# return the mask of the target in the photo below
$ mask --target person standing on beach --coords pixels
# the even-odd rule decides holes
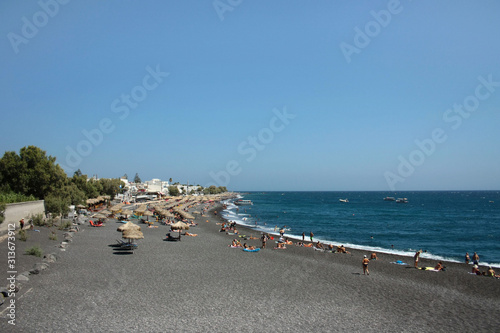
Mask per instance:
[[[23,217],[19,222],[20,224],[20,229],[22,230],[24,227],[24,222],[25,224],[24,219]]]
[[[475,251],[474,254],[472,258],[473,260],[474,265],[479,265],[479,257]]]
[[[418,268],[418,265],[419,257],[422,251],[420,249],[419,252],[418,250],[414,256],[414,267],[417,268]]]
[[[363,275],[369,275],[368,265],[369,261],[369,260],[365,254],[362,262],[363,271]]]
[[[262,248],[264,249],[266,246],[267,239],[267,235],[263,233],[261,238],[262,242]]]
[[[313,237],[314,235],[312,231],[310,233],[310,241],[313,242]]]
[[[304,243],[305,236],[305,232],[303,232],[302,235],[302,240]]]
[[[466,252],[465,259],[465,263],[468,264],[469,264],[470,260],[469,254],[470,253]]]

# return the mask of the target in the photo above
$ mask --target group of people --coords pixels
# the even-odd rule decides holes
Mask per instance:
[[[238,230],[236,228],[236,223],[235,221],[227,223],[225,222],[221,224],[220,232],[224,232],[227,234],[233,234],[237,235],[238,234]]]

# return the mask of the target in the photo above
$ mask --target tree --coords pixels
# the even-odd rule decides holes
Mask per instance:
[[[64,214],[65,215],[69,212],[69,208],[70,202],[69,198],[59,196],[52,194],[45,196],[45,208],[46,212],[50,213],[55,216],[60,215],[61,215],[61,221]]]
[[[170,186],[168,187],[169,193],[169,195],[173,196],[177,196],[181,194],[180,193],[179,190],[177,186]]]
[[[105,179],[103,178],[98,181],[100,182],[102,186],[102,190],[101,194],[108,195],[112,198],[110,199],[113,200],[116,194],[121,191],[120,186],[123,188],[125,184],[119,179]]]
[[[6,208],[6,204],[1,202],[0,203],[0,224],[2,224],[5,218],[4,213]]]
[[[134,182],[137,183],[142,183],[141,179],[138,174],[137,172],[134,178]]]
[[[172,184],[173,179],[171,178],[169,178],[169,183]]]
[[[26,195],[32,195],[37,198],[42,199],[51,192],[64,186],[67,176],[64,171],[59,165],[55,163],[56,158],[51,156],[47,156],[46,152],[35,146],[22,147],[18,156],[15,152],[5,152],[4,156],[0,159],[0,182],[6,185],[14,192]]]
[[[69,202],[69,205],[74,205],[83,204],[87,198],[84,191],[78,188],[76,184],[74,183],[68,182],[68,184],[64,186],[56,192],[51,194],[54,198],[54,196],[59,196],[63,198],[67,198]]]

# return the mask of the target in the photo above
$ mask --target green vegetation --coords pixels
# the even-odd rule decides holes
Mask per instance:
[[[64,221],[66,222],[61,222],[58,227],[59,230],[63,230],[71,227],[72,226],[72,222],[70,221]]]
[[[205,194],[216,194],[223,193],[227,192],[227,188],[225,186],[221,186],[217,187],[213,185],[209,187],[204,189],[203,192]]]
[[[57,236],[56,232],[52,231],[50,235],[49,234],[49,239],[52,240],[56,241],[57,240]]]
[[[12,151],[6,152],[0,160],[0,203],[8,203],[38,200],[45,200],[47,212],[56,215],[62,215],[67,214],[69,205],[85,204],[86,200],[90,198],[95,198],[102,195],[108,195],[113,199],[115,195],[121,192],[125,184],[119,179],[90,179],[78,169],[70,179],[58,163],[56,165],[56,157],[47,156],[46,152],[35,146],[21,148],[19,154]],[[0,224],[3,220],[4,206],[0,206]]]
[[[0,160],[0,184],[2,184],[2,193],[8,192],[12,192],[41,199],[45,197],[48,193],[53,192],[63,187],[67,179],[66,173],[59,165],[55,163],[56,158],[51,156],[47,156],[46,152],[35,146],[28,146],[20,149],[19,155],[14,151],[6,152]]]
[[[5,220],[5,216],[4,214],[6,207],[5,203],[1,202],[0,203],[0,225]]]
[[[18,193],[16,193],[9,191],[10,192],[5,191],[7,192],[1,192],[0,195],[0,202],[7,204],[11,203],[15,203],[29,201],[33,201],[37,200],[33,195],[29,195],[29,196]]]
[[[43,214],[39,214],[35,215],[31,215],[30,218],[31,219],[33,220],[33,225],[38,226],[42,226],[46,225],[46,222],[43,217]]]
[[[36,245],[32,247],[27,249],[26,250],[25,254],[28,255],[32,255],[37,257],[41,257],[43,254],[43,252],[41,248],[37,245]]]
[[[23,229],[19,231],[18,235],[18,239],[25,242],[28,238],[26,231],[26,230]]]
[[[140,183],[142,182],[140,177],[139,176],[137,172],[134,178],[134,182],[136,183]]]
[[[168,187],[169,193],[169,195],[172,196],[179,196],[180,194],[180,192],[177,186],[170,186]]]

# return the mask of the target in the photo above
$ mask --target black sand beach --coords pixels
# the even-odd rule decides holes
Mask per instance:
[[[18,272],[29,270],[40,258],[23,255],[25,248],[37,243],[48,253],[53,252],[60,257],[45,270],[20,283],[21,289],[16,295],[16,326],[8,324],[8,300],[0,307],[2,332],[109,332],[128,331],[166,332],[289,331],[450,332],[495,332],[500,328],[500,280],[468,274],[471,266],[445,262],[446,272],[423,271],[412,268],[412,258],[378,254],[379,259],[369,263],[370,276],[362,275],[361,261],[366,252],[351,250],[351,254],[325,253],[292,245],[283,250],[275,250],[270,240],[267,248],[253,254],[228,247],[234,236],[219,232],[218,219],[210,212],[205,218],[197,215],[198,226],[190,229],[199,237],[183,237],[181,242],[168,242],[163,240],[169,228],[163,225],[151,229],[141,224],[145,239],[138,241],[139,247],[133,254],[118,251],[112,246],[121,235],[115,229],[121,224],[109,221],[104,228],[95,228],[85,225],[74,236],[66,251],[62,252],[55,246],[63,239],[61,233],[56,241],[49,240],[47,228],[39,233],[30,231],[27,243],[16,241]],[[0,276],[6,285],[7,269],[7,243],[4,239],[0,244]],[[240,234],[261,236],[254,231],[239,227]],[[434,266],[436,262],[423,259],[419,266]],[[402,266],[389,263],[400,259],[410,265]],[[248,244],[260,246],[260,240],[245,240]]]

